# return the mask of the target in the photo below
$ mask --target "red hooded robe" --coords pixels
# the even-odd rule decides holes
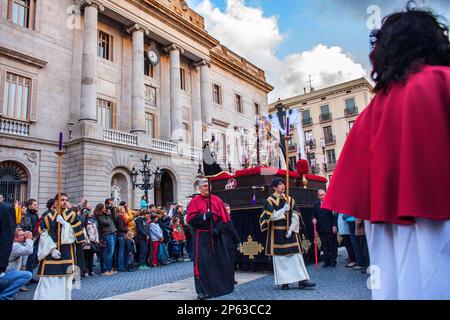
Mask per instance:
[[[351,130],[341,154],[322,207],[327,209],[346,214],[375,223],[379,222],[408,225],[414,223],[416,218],[423,218],[435,220],[450,220],[450,67],[438,66],[424,66],[420,72],[411,74],[406,81],[393,84],[387,94],[379,92],[370,104],[360,115]]]

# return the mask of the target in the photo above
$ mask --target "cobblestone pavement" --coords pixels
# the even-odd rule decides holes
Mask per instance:
[[[192,262],[181,262],[142,271],[118,273],[112,276],[105,276],[82,279],[80,289],[74,289],[72,294],[73,300],[95,300],[111,298],[128,293],[127,297],[133,297],[134,292],[136,299],[147,299],[168,300],[189,299],[195,297]],[[346,254],[341,250],[338,259],[338,264],[336,268],[322,268],[320,264],[318,270],[313,264],[307,267],[311,280],[318,285],[315,289],[299,290],[293,283],[290,290],[280,290],[274,283],[273,274],[260,275],[253,280],[238,285],[233,293],[214,299],[221,300],[357,300],[366,300],[371,298],[367,283],[368,275],[344,267]],[[22,300],[32,299],[36,285],[31,285],[28,293],[20,293],[17,299]],[[189,294],[189,285],[192,286],[192,295],[188,294],[181,297],[177,297],[177,292],[173,289],[181,286]],[[150,293],[153,290],[141,290],[155,287],[155,291],[161,292],[161,294]],[[148,292],[143,297],[142,292]]]

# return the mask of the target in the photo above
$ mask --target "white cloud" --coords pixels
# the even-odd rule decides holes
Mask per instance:
[[[279,98],[285,98],[302,93],[309,75],[312,75],[313,85],[316,89],[365,76],[367,73],[361,65],[355,62],[338,47],[330,47],[320,44],[308,51],[293,53],[282,59],[277,58],[276,51],[283,41],[288,41],[288,36],[280,32],[278,25],[278,17],[274,16],[266,17],[262,8],[247,6],[244,0],[227,0],[227,5],[223,11],[213,6],[209,0],[191,0],[187,2],[200,14],[204,16],[207,31],[232,50],[244,57],[265,71],[268,82],[275,86],[275,90],[269,96],[270,102]]]

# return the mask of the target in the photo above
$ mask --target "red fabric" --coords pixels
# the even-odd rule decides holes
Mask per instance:
[[[322,207],[376,223],[381,222],[396,224],[413,224],[416,218],[423,218],[435,220],[450,220],[450,67],[436,66],[425,66],[422,71],[411,75],[406,82],[394,84],[387,95],[381,93],[377,94],[371,103],[359,116],[351,131],[341,154]]]
[[[196,215],[200,214],[204,214],[208,212],[209,197],[205,197],[201,195],[199,195],[192,199],[188,206],[188,210],[186,220],[188,224]],[[223,223],[228,223],[229,219],[226,210],[225,206],[221,199],[215,195],[211,195],[211,200],[212,204],[211,206],[211,210],[214,214],[214,220],[218,221],[220,218]]]
[[[305,174],[305,178],[310,181],[324,182],[326,183],[329,181],[324,177],[312,174]]]
[[[211,181],[226,180],[227,180],[233,177],[232,175],[227,172],[223,172],[216,177],[210,178]]]
[[[152,263],[154,266],[158,265],[158,251],[160,243],[159,241],[152,241]]]
[[[307,160],[301,159],[297,161],[297,173],[301,175],[306,174],[309,172],[309,164]]]
[[[178,242],[185,241],[186,239],[186,238],[183,227],[180,224],[181,234],[177,226],[173,226],[172,229],[172,238],[176,241],[180,241]]]
[[[273,175],[281,175],[285,176],[286,174],[286,170],[283,170],[277,169],[273,167],[254,167],[252,168],[251,168],[239,170],[235,173],[234,178],[242,177],[245,176],[258,175],[262,174]],[[299,178],[301,176],[297,173],[292,171],[290,171],[290,176],[295,178]]]

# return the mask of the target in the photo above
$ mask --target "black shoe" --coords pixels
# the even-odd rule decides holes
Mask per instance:
[[[287,284],[283,284],[281,288],[281,290],[288,290],[289,289],[289,285]]]
[[[32,284],[39,283],[39,280],[37,280],[33,278],[28,282],[28,284]]]
[[[234,285],[237,285],[239,283],[236,281],[234,281]]]
[[[299,288],[302,289],[315,287],[316,285],[315,283],[307,281],[307,280],[303,281],[300,281],[299,284]]]
[[[205,300],[209,298],[210,297],[204,294],[198,294],[197,299],[200,300]]]
[[[332,263],[330,266],[331,268],[335,268],[336,267],[336,263]]]
[[[326,263],[325,262],[322,266],[322,268],[326,268],[332,266],[330,264]]]

